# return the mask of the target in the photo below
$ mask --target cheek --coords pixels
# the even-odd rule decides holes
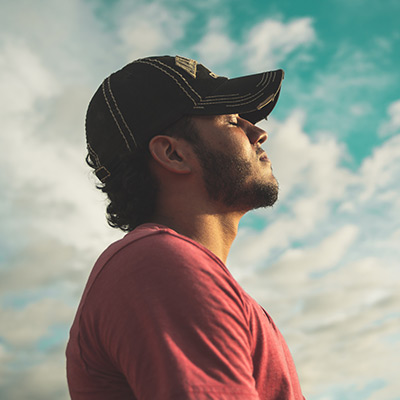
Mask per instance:
[[[254,151],[246,135],[244,134],[242,135],[237,135],[234,137],[230,138],[230,139],[226,145],[226,146],[230,148],[232,152],[241,157],[247,159],[251,158]]]

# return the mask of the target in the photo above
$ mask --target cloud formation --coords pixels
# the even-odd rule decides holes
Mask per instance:
[[[185,26],[190,19],[190,13],[179,8],[166,7],[162,2],[135,2],[133,3],[125,1],[117,13],[120,15],[118,26],[118,34],[121,41],[121,53],[126,55],[126,62],[151,55],[163,53],[172,49],[175,42],[183,37],[185,33]]]
[[[397,100],[389,105],[388,110],[389,120],[382,124],[379,130],[379,134],[384,137],[392,134],[397,133],[400,131],[400,100]]]
[[[219,65],[223,64],[233,57],[235,50],[237,50],[239,45],[232,40],[226,33],[225,28],[225,21],[220,18],[214,18],[209,21],[208,29],[205,34],[197,44],[192,48],[198,55],[199,60],[204,60],[208,68],[214,68]]]
[[[244,52],[247,56],[245,65],[248,71],[257,71],[267,69],[274,69],[291,54],[298,49],[309,45],[315,41],[316,37],[311,18],[306,17],[295,19],[286,23],[273,19],[266,19],[255,26],[247,33],[244,46],[243,45]]]

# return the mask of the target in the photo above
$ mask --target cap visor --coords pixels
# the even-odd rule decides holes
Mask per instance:
[[[263,73],[236,78],[227,80],[210,95],[202,99],[193,109],[194,114],[210,115],[231,114],[236,113],[253,123],[258,123],[261,119],[266,118],[275,106],[279,96],[282,81],[284,77],[284,72],[282,69]]]

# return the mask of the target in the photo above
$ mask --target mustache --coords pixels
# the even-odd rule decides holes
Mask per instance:
[[[265,150],[260,147],[259,146],[256,150],[256,155],[258,156],[262,154],[266,154]]]

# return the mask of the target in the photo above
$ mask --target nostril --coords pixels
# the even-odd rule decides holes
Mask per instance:
[[[256,143],[260,145],[266,141],[268,137],[268,134],[263,130],[257,127],[255,127],[256,129],[254,133],[254,139],[253,143]]]
[[[261,144],[265,142],[268,138],[268,135],[264,130],[261,136],[260,135],[259,143]]]

